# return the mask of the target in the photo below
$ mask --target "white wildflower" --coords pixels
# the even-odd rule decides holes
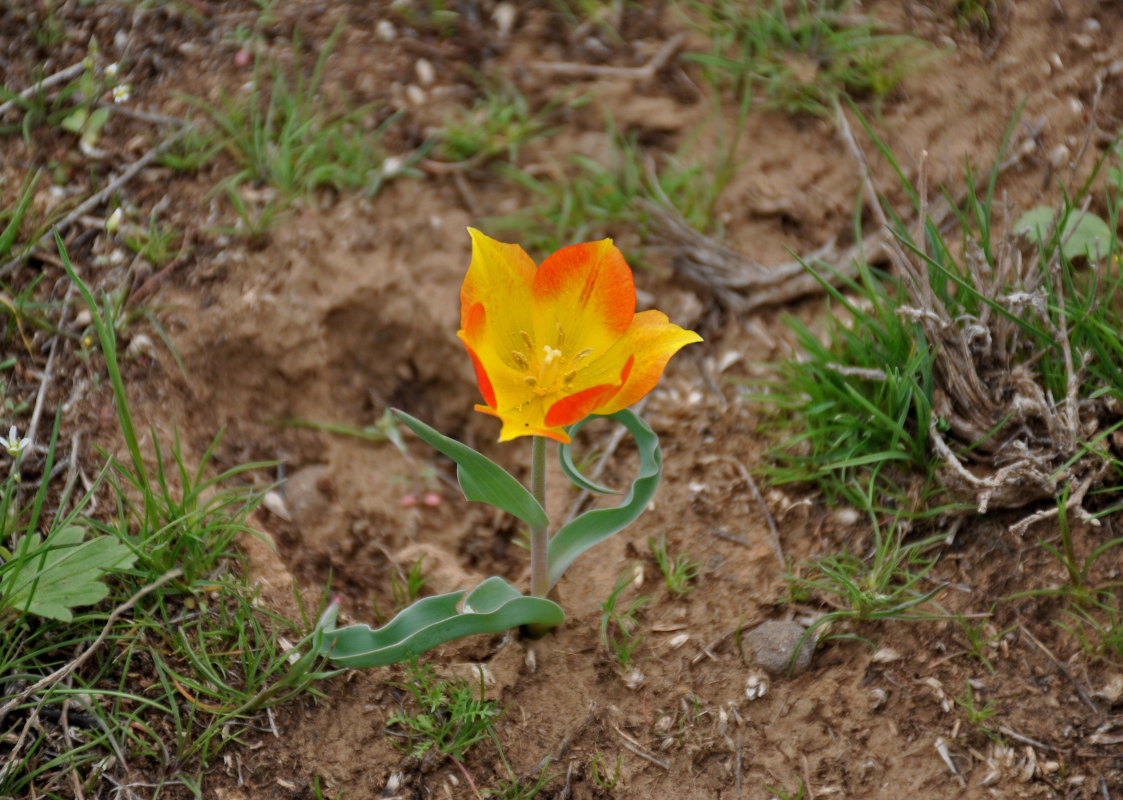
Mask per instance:
[[[0,446],[4,447],[13,458],[20,456],[25,449],[32,443],[29,437],[19,438],[17,428],[13,425],[11,427],[7,438],[0,437]]]

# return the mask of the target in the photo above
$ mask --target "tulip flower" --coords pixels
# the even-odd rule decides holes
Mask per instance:
[[[501,419],[500,442],[527,435],[546,437],[565,444],[571,442],[565,428],[592,414],[610,415],[637,402],[655,387],[669,359],[684,345],[701,341],[700,335],[671,323],[663,312],[652,310],[635,313],[636,298],[633,275],[621,252],[608,239],[569,246],[552,254],[538,268],[521,247],[497,241],[471,228],[472,258],[461,292],[461,329],[458,333],[472,360],[484,402],[475,409]]]

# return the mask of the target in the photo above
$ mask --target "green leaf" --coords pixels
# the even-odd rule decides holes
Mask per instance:
[[[499,465],[467,446],[442,434],[419,420],[397,409],[392,409],[393,415],[427,443],[456,462],[458,466],[457,475],[462,490],[467,500],[487,503],[510,513],[533,528],[543,529],[548,527],[549,521],[545,512],[531,493]]]
[[[1090,260],[1096,260],[1108,254],[1112,240],[1112,230],[1099,216],[1073,208],[1066,216],[1064,227],[1060,235],[1061,249],[1066,258],[1086,257]],[[1049,206],[1038,206],[1024,213],[1015,224],[1013,232],[1022,234],[1035,244],[1046,242],[1051,235],[1056,223],[1056,213]]]
[[[1074,210],[1069,215],[1061,237],[1062,251],[1066,257],[1070,259],[1080,256],[1085,256],[1091,261],[1096,261],[1108,254],[1111,246],[1112,232],[1108,225],[1099,217],[1091,213]]]
[[[561,444],[558,449],[559,461],[562,469],[571,482],[579,488],[589,492],[603,495],[620,494],[618,490],[599,484],[585,477],[572,461],[572,442],[568,444]]]
[[[339,606],[332,604],[316,626],[323,631],[318,642],[318,652],[337,664],[349,667],[376,667],[404,661],[443,643],[470,635],[499,633],[518,626],[532,624],[555,627],[564,621],[564,612],[557,604],[544,598],[525,596],[501,577],[490,577],[465,597],[465,591],[460,591],[424,598],[407,607],[385,626],[375,630],[364,624],[334,628]],[[462,597],[463,611],[457,610]]]
[[[109,117],[109,110],[103,107],[96,109],[90,113],[83,127],[81,135],[82,140],[87,146],[91,147],[95,146],[100,135],[101,130],[108,121]]]
[[[80,133],[87,120],[89,114],[86,109],[81,107],[75,109],[70,113],[61,121],[60,126],[65,130],[71,133]]]
[[[662,472],[662,461],[657,436],[642,418],[628,408],[607,416],[626,426],[636,441],[640,457],[639,472],[626,497],[618,506],[587,511],[559,530],[550,540],[548,550],[549,586],[555,585],[567,568],[585,551],[623,529],[640,515],[654,497]],[[579,431],[591,416],[567,428],[572,439]]]
[[[108,595],[108,587],[99,580],[105,573],[129,569],[137,558],[120,540],[107,536],[99,536],[84,542],[84,529],[78,526],[71,525],[57,529],[42,543],[37,533],[25,538],[16,546],[16,556],[5,565],[0,577],[0,609],[31,613],[63,622],[72,620],[71,608],[97,603]]]

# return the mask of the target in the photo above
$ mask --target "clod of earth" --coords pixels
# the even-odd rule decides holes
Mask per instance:
[[[797,674],[807,669],[810,665],[815,647],[815,640],[813,636],[808,637],[800,644],[807,630],[797,622],[772,620],[761,624],[744,635],[743,642],[746,657],[773,676],[786,673],[794,655],[795,659],[792,669],[792,674]]]

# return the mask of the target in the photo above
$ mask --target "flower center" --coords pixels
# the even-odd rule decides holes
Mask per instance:
[[[567,358],[564,351],[565,339],[563,329],[558,325],[557,329],[556,346],[543,345],[541,357],[537,353],[530,335],[524,331],[519,332],[526,347],[526,351],[517,350],[512,352],[512,358],[516,365],[524,374],[523,380],[539,396],[568,392],[570,385],[576,377],[580,363],[593,353],[592,349],[584,349],[571,358]]]

